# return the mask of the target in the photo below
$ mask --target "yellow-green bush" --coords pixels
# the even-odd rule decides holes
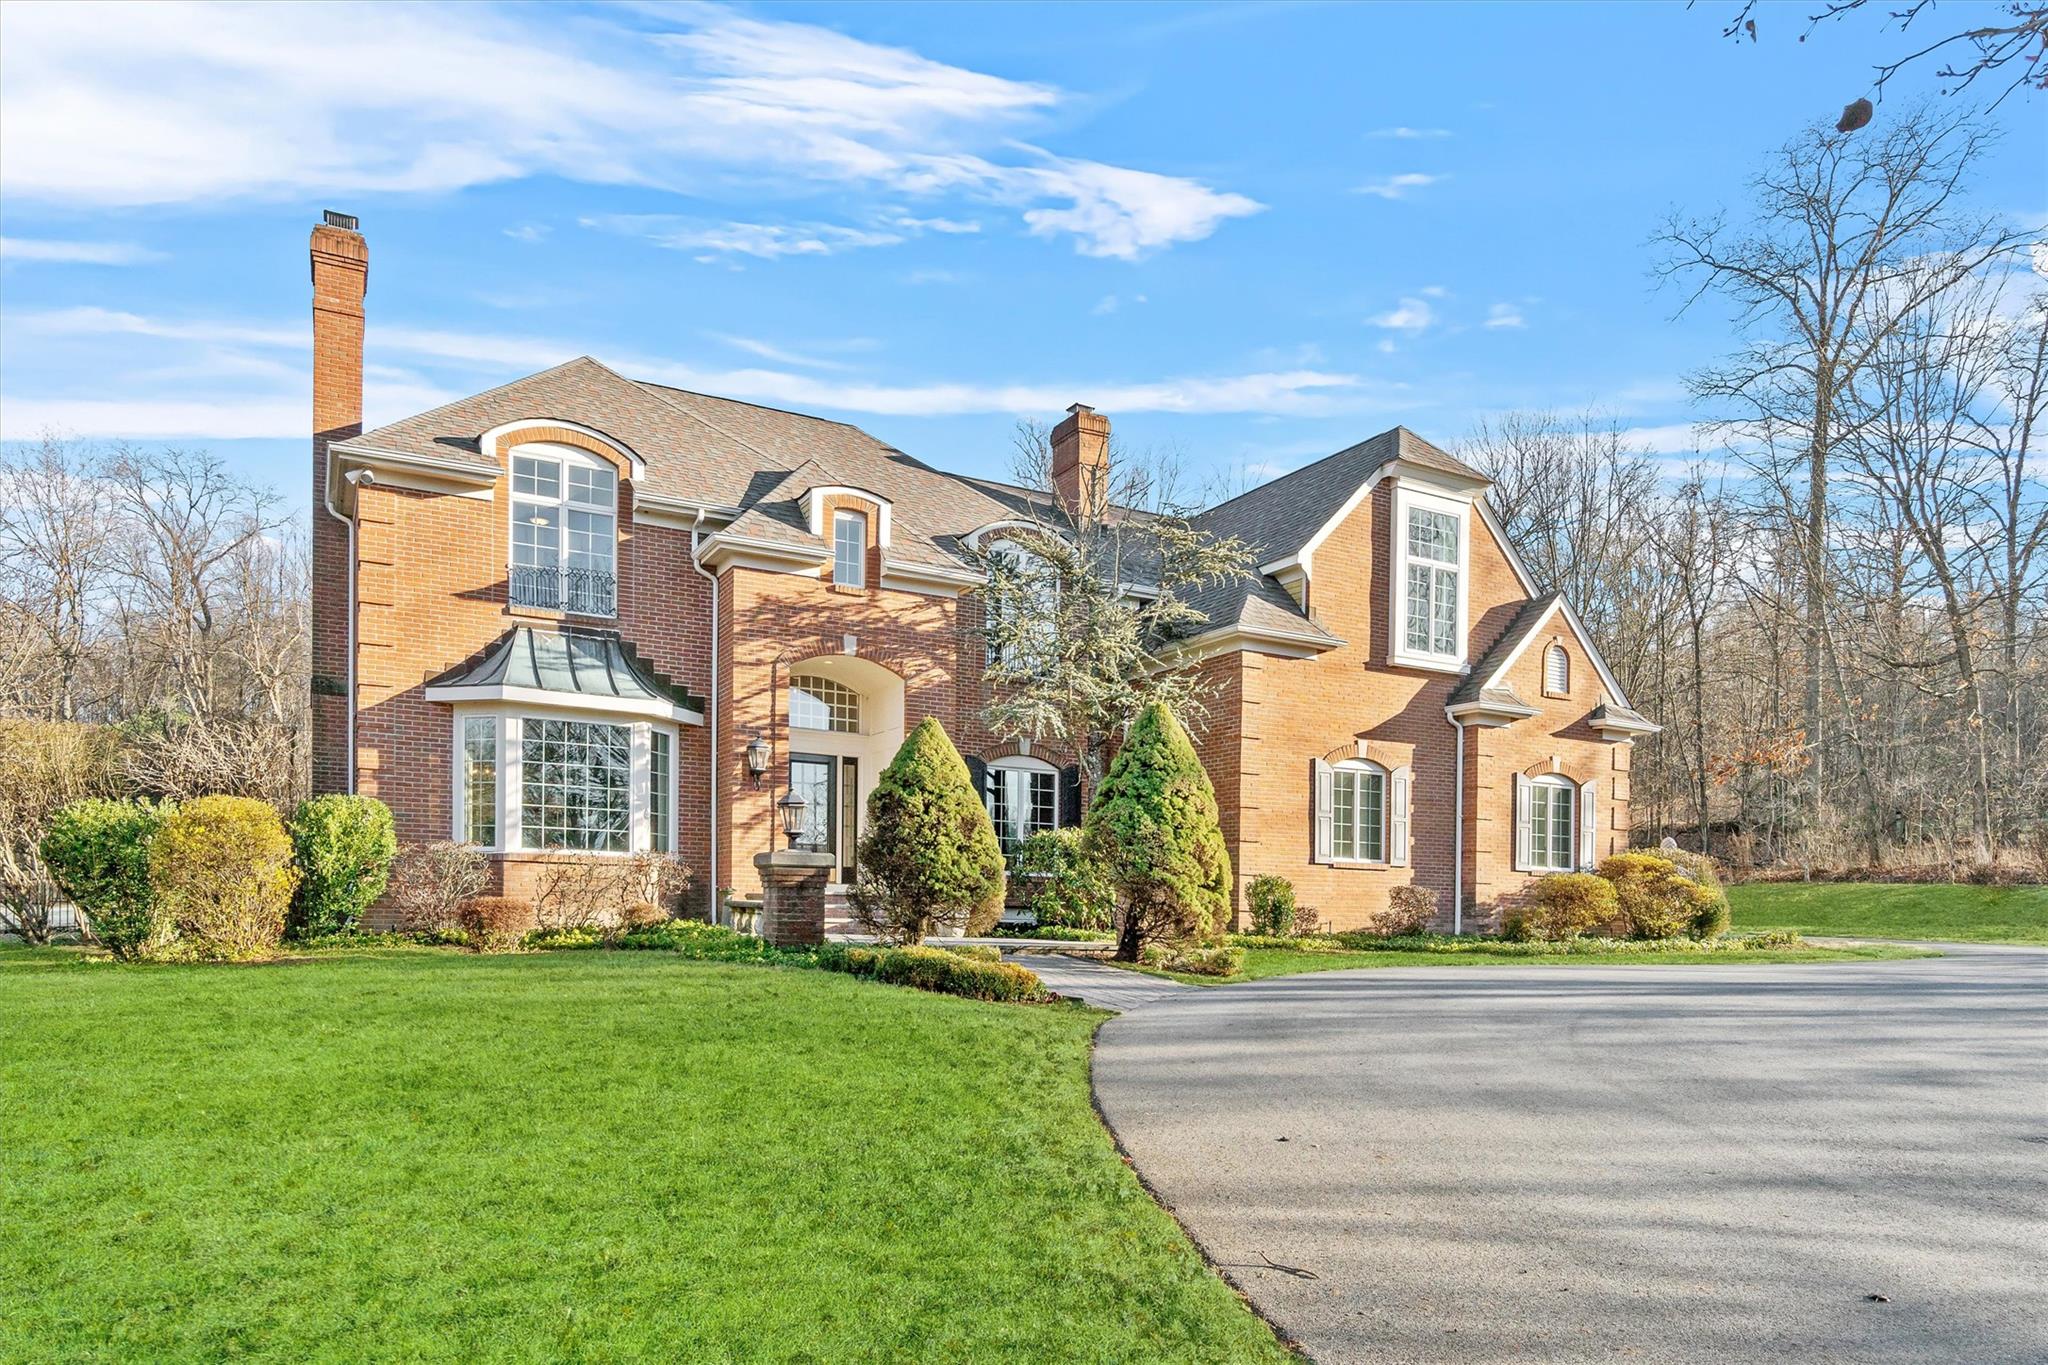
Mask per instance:
[[[1710,855],[1683,850],[1670,850],[1663,853],[1684,875],[1711,892],[1711,900],[1700,900],[1687,932],[1694,938],[1703,940],[1716,937],[1727,932],[1730,926],[1730,908],[1716,862]]]
[[[1687,875],[1670,858],[1647,852],[1632,852],[1612,855],[1600,864],[1599,875],[1614,885],[1620,928],[1628,937],[1645,940],[1664,940],[1692,932],[1697,924],[1711,923],[1717,908],[1725,915],[1725,897],[1717,887],[1709,887]],[[1694,937],[1709,937],[1711,933],[1695,933]]]
[[[183,941],[179,955],[214,960],[244,960],[269,955],[279,944],[298,876],[292,844],[276,811],[264,802],[246,797],[206,796],[186,802],[167,818],[149,843],[149,880],[156,911],[175,926]]]
[[[1530,903],[1517,908],[1508,919],[1506,937],[1516,940],[1560,941],[1575,938],[1587,931],[1618,919],[1619,904],[1614,884],[1603,877],[1586,873],[1557,873],[1538,880]]]
[[[1146,965],[1181,974],[1221,977],[1234,976],[1242,970],[1245,954],[1243,948],[1231,945],[1203,946],[1184,943],[1175,945],[1149,944],[1142,959]]]

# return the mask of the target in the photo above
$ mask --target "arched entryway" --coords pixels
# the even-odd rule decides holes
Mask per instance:
[[[882,770],[896,754],[904,739],[904,687],[901,677],[877,663],[848,655],[822,655],[788,666],[779,701],[787,727],[786,784],[806,800],[805,832],[799,841],[802,846],[836,854],[840,868],[835,880],[850,881],[857,872],[857,849],[868,796]]]

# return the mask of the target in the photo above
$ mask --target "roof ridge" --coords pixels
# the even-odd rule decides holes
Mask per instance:
[[[582,363],[588,363],[607,373],[616,374],[590,356],[584,354],[534,372],[511,379],[478,393],[464,396],[417,413],[409,414],[396,420],[362,432],[356,437],[334,443],[345,444],[397,425],[424,420],[446,411],[496,395],[520,385]]]
[[[774,412],[824,424],[842,427],[863,436],[879,445],[885,444],[862,428],[850,423],[788,408],[690,389],[678,385],[666,384],[659,381],[628,378],[628,382],[641,386],[754,408],[761,411]]]
[[[650,397],[714,432],[727,438],[773,464],[773,457],[750,442],[703,416],[653,390],[665,387],[631,379],[592,359],[592,363],[596,364],[608,374],[637,391],[647,392]],[[675,392],[688,393],[693,391],[676,389]],[[713,395],[696,395],[704,398]]]
[[[1207,516],[1246,498],[1265,492],[1331,461],[1338,459],[1404,429],[1398,426],[1371,436],[1280,475],[1201,511],[1197,516]]]

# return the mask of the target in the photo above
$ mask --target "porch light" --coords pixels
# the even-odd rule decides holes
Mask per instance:
[[[771,757],[771,745],[757,732],[745,747],[744,753],[747,772],[757,788],[769,765]]]
[[[808,803],[805,798],[792,789],[786,792],[783,798],[777,802],[777,809],[780,815],[783,830],[789,840],[791,847],[795,846],[804,824],[804,818]]]

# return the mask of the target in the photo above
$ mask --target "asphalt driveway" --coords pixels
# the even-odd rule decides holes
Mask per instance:
[[[1323,973],[1185,993],[1111,1020],[1100,1033],[1094,1071],[1100,1106],[1142,1175],[1234,1282],[1320,1361],[2048,1361],[2048,951],[1979,948],[1936,960],[1743,967],[1407,969]]]

